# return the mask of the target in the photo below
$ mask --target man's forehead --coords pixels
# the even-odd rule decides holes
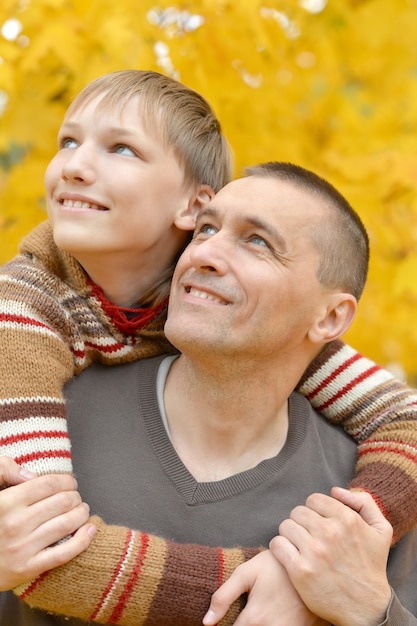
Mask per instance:
[[[313,193],[304,187],[293,182],[270,176],[249,176],[230,182],[220,190],[207,206],[211,211],[215,211],[219,217],[224,214],[246,216],[252,216],[248,219],[267,221],[273,223],[277,223],[283,214],[304,218],[308,216],[319,215],[322,211],[322,201]]]

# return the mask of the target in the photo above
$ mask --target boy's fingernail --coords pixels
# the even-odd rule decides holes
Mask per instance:
[[[216,617],[214,611],[211,609],[209,609],[203,619],[203,624],[206,626],[210,626],[216,624]]]
[[[36,474],[27,469],[22,467],[19,471],[20,476],[24,478],[26,480],[36,477]]]
[[[87,530],[87,534],[91,537],[94,537],[96,534],[97,530],[95,526],[94,525],[90,525]]]

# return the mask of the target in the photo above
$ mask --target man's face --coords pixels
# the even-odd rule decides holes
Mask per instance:
[[[168,338],[183,352],[202,349],[205,354],[220,348],[222,354],[259,356],[263,358],[292,350],[306,340],[309,329],[326,310],[328,291],[317,281],[316,272],[319,261],[319,254],[313,243],[311,232],[324,219],[320,199],[290,183],[275,179],[252,176],[231,182],[217,194],[198,216],[194,238],[180,258],[173,279],[168,320],[165,328]]]
[[[170,265],[175,255],[185,242],[185,234],[174,226],[177,213],[188,204],[193,191],[185,187],[183,172],[173,154],[164,147],[160,138],[143,123],[139,97],[134,97],[120,110],[96,110],[100,97],[73,113],[64,123],[59,132],[59,150],[47,168],[45,179],[48,213],[54,229],[54,237],[58,246],[73,254],[82,262],[90,254],[118,255],[134,267],[143,262],[145,252],[151,261],[161,267]]]

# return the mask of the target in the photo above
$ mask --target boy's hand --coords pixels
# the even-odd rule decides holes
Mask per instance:
[[[321,494],[313,494],[306,500],[306,506],[295,507],[289,518],[280,525],[280,535],[271,540],[270,549],[274,555],[285,568],[294,586],[310,610],[322,616],[336,626],[376,626],[384,620],[391,596],[391,591],[386,574],[387,561],[392,537],[392,528],[370,495],[364,492],[350,492],[344,489],[333,488],[332,497]]]
[[[88,547],[95,533],[95,526],[86,523],[89,517],[89,506],[83,503],[77,489],[76,479],[69,475],[49,475],[38,477],[22,469],[10,458],[0,456],[0,535],[0,591],[9,590],[37,576],[45,571],[66,563],[83,551]],[[76,533],[62,544],[52,545],[72,533]]]
[[[292,585],[285,570],[272,555],[268,549],[238,567],[227,581],[213,594],[210,608],[203,621],[204,626],[211,626],[218,623],[226,613],[231,604],[245,592],[249,594],[247,604],[235,622],[234,626],[298,626],[330,626],[328,623],[314,616],[306,607]]]

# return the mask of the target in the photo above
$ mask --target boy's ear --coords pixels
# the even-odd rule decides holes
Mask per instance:
[[[189,198],[188,204],[181,209],[176,217],[175,222],[176,227],[182,230],[193,230],[195,226],[197,216],[200,210],[214,197],[215,193],[211,186],[207,185],[200,185],[196,192]]]
[[[346,332],[352,323],[355,317],[357,308],[357,300],[352,294],[344,293],[332,294],[326,309],[322,316],[313,325],[308,332],[308,337],[312,343],[323,345],[340,337]]]

